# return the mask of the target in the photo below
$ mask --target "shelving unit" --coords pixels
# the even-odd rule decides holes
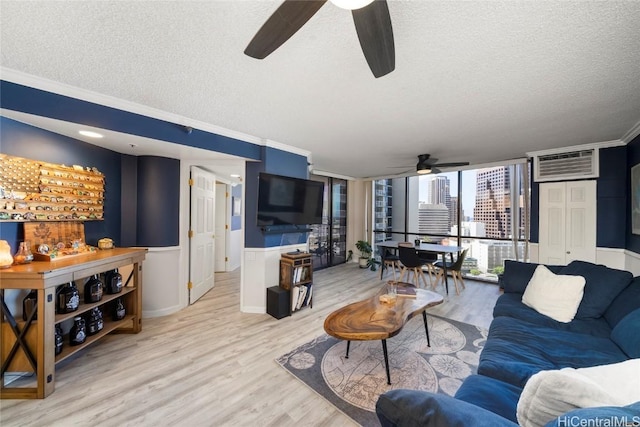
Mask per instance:
[[[313,267],[310,253],[295,253],[288,253],[282,254],[280,261],[280,269],[279,286],[288,291],[290,296],[289,315],[307,306],[313,308]]]
[[[2,367],[1,389],[0,398],[8,399],[45,398],[55,390],[55,366],[110,333],[137,333],[141,331],[142,293],[142,262],[145,257],[146,249],[115,248],[115,249],[97,251],[81,258],[59,259],[52,261],[35,261],[29,264],[19,265],[0,271],[0,294],[2,301],[2,338],[0,356]],[[90,277],[116,268],[123,272],[123,290],[117,294],[105,294],[99,302],[85,304],[81,294],[79,309],[71,313],[55,314],[56,287],[74,280],[78,285]],[[71,321],[74,317],[81,316],[99,305],[104,313],[104,327],[100,332],[87,338],[82,345],[70,346],[68,334],[64,336],[63,351],[55,356],[55,325]],[[37,303],[36,320],[24,321],[9,310],[10,305],[5,302],[17,299],[8,293],[37,289]],[[112,321],[108,308],[120,297],[125,307],[126,315],[122,320]],[[6,382],[4,377],[16,372],[30,374],[33,380]]]
[[[17,222],[32,221],[58,221],[99,220],[103,219],[104,188],[104,175],[99,171],[78,166],[67,166],[42,162],[0,154],[0,185],[3,193],[0,197],[0,220]]]

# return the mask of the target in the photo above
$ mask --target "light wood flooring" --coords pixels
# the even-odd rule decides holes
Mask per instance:
[[[274,359],[323,333],[323,320],[329,313],[345,304],[373,295],[382,284],[377,273],[359,269],[356,264],[350,263],[314,273],[314,307],[301,310],[290,317],[278,320],[266,314],[247,314],[239,312],[239,271],[216,275],[216,286],[197,303],[175,314],[159,318],[143,319],[143,331],[136,335],[110,335],[56,367],[56,391],[44,400],[0,400],[0,426],[11,426],[347,426],[355,425],[351,420],[305,385],[277,365]],[[499,292],[496,285],[466,280],[467,287],[457,297],[450,279],[450,294],[443,303],[427,312],[484,327],[489,327],[493,307]]]

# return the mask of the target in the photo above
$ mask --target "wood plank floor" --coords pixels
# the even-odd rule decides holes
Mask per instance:
[[[359,269],[354,263],[314,272],[314,306],[279,321],[266,314],[247,314],[239,312],[239,271],[216,275],[216,286],[197,303],[175,314],[160,318],[144,319],[141,334],[109,336],[57,366],[56,392],[44,400],[0,400],[0,426],[8,426],[251,426],[354,426],[350,419],[276,364],[275,358],[322,334],[324,317],[342,305],[373,295],[382,284],[377,273]],[[452,285],[444,303],[429,310],[430,313],[488,328],[492,318],[491,313],[499,293],[497,285],[467,281],[467,288],[457,297]]]

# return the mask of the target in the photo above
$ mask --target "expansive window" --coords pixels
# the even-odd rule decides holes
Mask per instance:
[[[422,176],[381,180],[374,182],[374,242],[389,240],[413,241],[417,239],[434,243],[459,246],[469,249],[463,268],[463,273],[476,278],[494,281],[503,268],[504,260],[509,259],[526,260],[529,229],[528,213],[530,177],[528,165],[523,163],[495,167]]]
[[[311,226],[312,231],[308,234],[309,251],[315,255],[312,259],[314,268],[316,270],[346,262],[347,253],[346,250],[346,226],[347,222],[346,211],[347,185],[346,180],[313,175],[309,179],[320,181],[325,183],[324,191],[323,212],[323,223]]]

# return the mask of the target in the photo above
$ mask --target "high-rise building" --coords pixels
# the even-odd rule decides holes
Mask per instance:
[[[452,225],[457,223],[457,198],[452,198],[451,196],[450,181],[448,177],[444,176],[434,176],[429,183],[427,204],[436,205],[440,204],[446,206],[448,213],[448,227],[450,230]]]
[[[378,242],[393,238],[390,233],[392,229],[392,180],[388,179],[374,180],[374,213],[373,218],[374,226],[374,230],[379,231],[383,231],[383,233],[375,233],[375,241]]]
[[[511,228],[510,224],[511,218],[510,189],[510,171],[509,167],[500,166],[500,167],[481,169],[477,171],[476,198],[473,217],[474,221],[484,223],[487,237],[500,238],[505,238],[509,237]]]
[[[449,223],[449,212],[447,208],[444,204],[430,204],[420,203],[418,211],[418,231],[421,235],[426,234],[444,235],[448,234],[450,230]]]

